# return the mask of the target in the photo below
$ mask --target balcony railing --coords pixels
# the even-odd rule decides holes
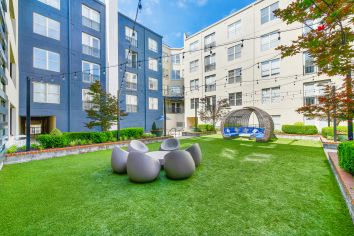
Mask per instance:
[[[184,113],[184,109],[180,107],[176,108],[175,106],[175,108],[171,107],[168,107],[166,112],[172,114],[179,114]]]
[[[131,44],[133,47],[138,47],[138,43],[137,39],[134,38],[126,35],[126,40],[128,40]]]
[[[229,76],[228,83],[230,84],[237,83],[241,83],[242,81],[242,77],[240,76],[231,76],[230,78]]]
[[[209,64],[205,65],[205,72],[207,72],[212,71],[216,69],[216,63],[212,63],[214,64]]]
[[[216,84],[212,84],[208,85],[205,85],[205,92],[209,92],[216,91]]]
[[[100,79],[100,76],[99,75],[95,75],[88,73],[83,73],[82,76],[83,76],[82,80],[85,82],[91,83],[97,81],[101,80]]]
[[[127,82],[126,83],[126,89],[128,90],[132,90],[136,91],[137,89],[137,83]]]
[[[134,113],[138,111],[138,106],[136,105],[127,104],[126,107],[126,112],[130,113]]]
[[[83,103],[83,110],[90,110],[94,108],[94,104],[92,102],[88,101],[83,101],[82,105]]]
[[[97,30],[95,31],[100,31],[100,23],[99,23],[88,18],[84,16],[82,16],[82,25],[83,25],[92,29]]]
[[[210,50],[211,50],[216,47],[216,42],[211,42],[213,43],[205,44],[204,49],[205,52],[209,51]]]
[[[96,48],[86,45],[82,45],[82,53],[88,55],[98,58],[100,58],[100,49]]]

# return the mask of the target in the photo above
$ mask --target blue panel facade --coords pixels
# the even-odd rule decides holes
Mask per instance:
[[[101,66],[100,77],[101,84],[105,87],[106,77],[105,79],[106,55],[105,50],[106,46],[105,31],[105,5],[101,2],[97,0],[61,0],[59,10],[36,0],[19,0],[19,42],[20,98],[20,115],[23,119],[26,115],[26,80],[27,76],[31,77],[33,81],[40,81],[60,85],[60,104],[44,103],[33,102],[33,87],[31,97],[31,117],[35,118],[48,117],[55,117],[56,121],[56,127],[65,132],[72,131],[82,131],[87,130],[84,125],[87,120],[86,113],[83,109],[82,100],[82,89],[88,88],[91,84],[83,82],[82,77],[82,60],[98,64]],[[34,47],[52,51],[60,54],[60,73],[39,69],[33,67],[33,49]],[[33,32],[33,14],[34,12],[60,22],[60,41],[37,34]],[[100,39],[100,58],[90,56],[82,53],[82,32],[89,34]],[[82,24],[82,3],[100,13],[100,27],[99,32]],[[20,131],[24,132],[23,124]]]
[[[162,55],[162,36],[159,35],[139,24],[136,24],[135,29],[137,36],[137,45],[131,47],[131,51],[138,53],[138,67],[136,68],[127,67],[126,71],[137,74],[137,87],[136,91],[126,89],[125,82],[122,83],[123,75],[125,70],[125,66],[122,66],[119,71],[119,84],[122,84],[121,99],[121,106],[124,111],[126,107],[126,103],[125,99],[127,94],[137,96],[138,98],[138,107],[137,112],[129,113],[121,122],[122,127],[144,127],[147,131],[151,130],[153,122],[155,121],[158,127],[163,128],[163,121],[157,119],[163,115],[162,75],[162,65],[161,61]],[[132,29],[134,25],[134,21],[128,17],[120,13],[118,14],[119,28],[118,32],[119,38],[119,46],[118,50],[119,54],[119,62],[123,64],[126,60],[126,50],[129,49],[130,41],[126,37],[125,31],[126,25]],[[148,66],[148,58],[158,59],[158,68],[157,72],[149,69]],[[158,98],[158,110],[149,110],[149,97]],[[151,77],[158,80],[158,90],[149,90],[149,77]],[[157,52],[149,50],[148,43],[149,37],[157,42]]]

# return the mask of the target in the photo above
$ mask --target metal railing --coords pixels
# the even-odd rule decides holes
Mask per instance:
[[[213,64],[206,64],[205,67],[205,72],[207,72],[212,71],[216,69],[216,63],[211,63]]]
[[[127,40],[130,42],[133,47],[138,47],[138,43],[137,39],[134,38],[126,35],[125,39],[126,37],[126,41]]]
[[[86,45],[82,45],[82,53],[88,55],[98,58],[100,58],[100,49],[96,48]]]
[[[83,25],[92,29],[97,30],[95,31],[100,31],[100,23],[99,23],[88,18],[84,16],[82,16],[82,25]]]

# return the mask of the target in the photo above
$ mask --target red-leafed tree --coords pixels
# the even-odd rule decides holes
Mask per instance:
[[[305,25],[310,28],[309,32],[300,36],[295,40],[293,40],[291,45],[280,45],[277,49],[281,50],[282,57],[288,57],[305,51],[309,53],[320,70],[320,74],[326,74],[330,76],[342,76],[344,79],[344,85],[337,98],[342,98],[338,104],[338,110],[348,122],[348,139],[353,140],[353,98],[353,85],[351,76],[351,72],[354,68],[353,62],[354,54],[353,46],[354,38],[353,26],[354,22],[354,1],[342,0],[295,0],[284,9],[275,10],[275,15],[288,24],[297,22]],[[320,111],[314,107],[305,107],[299,111],[304,111],[304,114],[308,113],[315,114]],[[321,111],[329,105],[325,103],[330,101],[323,100],[324,104],[320,104]],[[316,21],[319,26],[314,26]]]

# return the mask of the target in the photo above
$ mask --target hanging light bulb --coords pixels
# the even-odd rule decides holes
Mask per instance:
[[[278,39],[280,42],[281,39],[280,32],[278,32]]]
[[[242,47],[244,47],[244,40],[242,38],[241,43],[242,41],[241,46]]]
[[[74,79],[77,79],[77,72],[75,72],[74,75]]]
[[[61,77],[62,79],[63,81],[65,79],[65,75],[63,73]]]

